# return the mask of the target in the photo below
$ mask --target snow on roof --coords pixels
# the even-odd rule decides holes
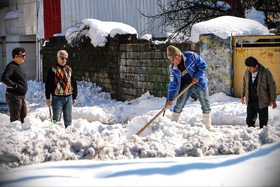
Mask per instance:
[[[251,19],[242,18],[231,16],[223,16],[206,21],[205,21],[194,24],[191,30],[191,34],[190,41],[194,42],[198,42],[199,40],[199,35],[202,34],[214,34],[224,39],[225,39],[231,36],[255,35],[271,35],[269,32],[268,28],[263,25],[260,23]]]
[[[91,43],[95,46],[93,47],[101,46],[105,46],[107,39],[108,36],[113,37],[118,34],[137,34],[137,32],[135,28],[126,24],[120,22],[116,22],[102,21],[95,19],[86,19],[82,20],[82,25],[78,28],[71,28],[66,31],[66,38],[69,44],[72,40],[77,37],[78,32],[82,30],[85,26],[89,26],[90,28],[87,34],[87,36],[91,39]]]

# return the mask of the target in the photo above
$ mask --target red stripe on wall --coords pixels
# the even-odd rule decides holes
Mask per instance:
[[[61,7],[60,0],[43,0],[44,4],[44,31],[45,39],[47,39],[57,33],[61,33]]]

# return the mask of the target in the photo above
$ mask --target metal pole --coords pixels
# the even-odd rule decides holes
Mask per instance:
[[[35,0],[36,12],[36,81],[40,81],[40,67],[39,63],[40,61],[39,57],[40,59],[39,49],[38,34],[38,22],[39,6],[38,8],[39,4],[38,0]]]

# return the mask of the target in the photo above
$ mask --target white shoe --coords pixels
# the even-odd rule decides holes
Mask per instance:
[[[207,113],[209,114],[203,114],[204,124],[205,122],[206,128],[207,130],[211,132],[216,132],[216,130],[212,128],[211,121],[211,113]]]
[[[181,113],[177,113],[173,112],[172,114],[171,121],[179,122],[178,121]]]

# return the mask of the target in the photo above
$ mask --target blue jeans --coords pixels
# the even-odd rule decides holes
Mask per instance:
[[[61,114],[63,111],[63,116],[65,128],[67,128],[70,124],[71,126],[72,120],[72,105],[73,101],[72,99],[72,95],[64,97],[52,96],[52,102],[53,116],[53,120],[57,122],[58,120],[59,122],[61,118]]]
[[[179,97],[174,108],[174,112],[177,113],[181,113],[183,109],[185,104],[193,92],[194,93],[195,93],[197,97],[200,102],[202,111],[203,111],[203,114],[207,114],[211,112],[209,96],[209,94],[208,87],[206,90],[200,87],[200,86],[196,84],[192,86],[186,91],[186,92]],[[188,86],[189,85],[182,85],[181,88],[180,92]]]

